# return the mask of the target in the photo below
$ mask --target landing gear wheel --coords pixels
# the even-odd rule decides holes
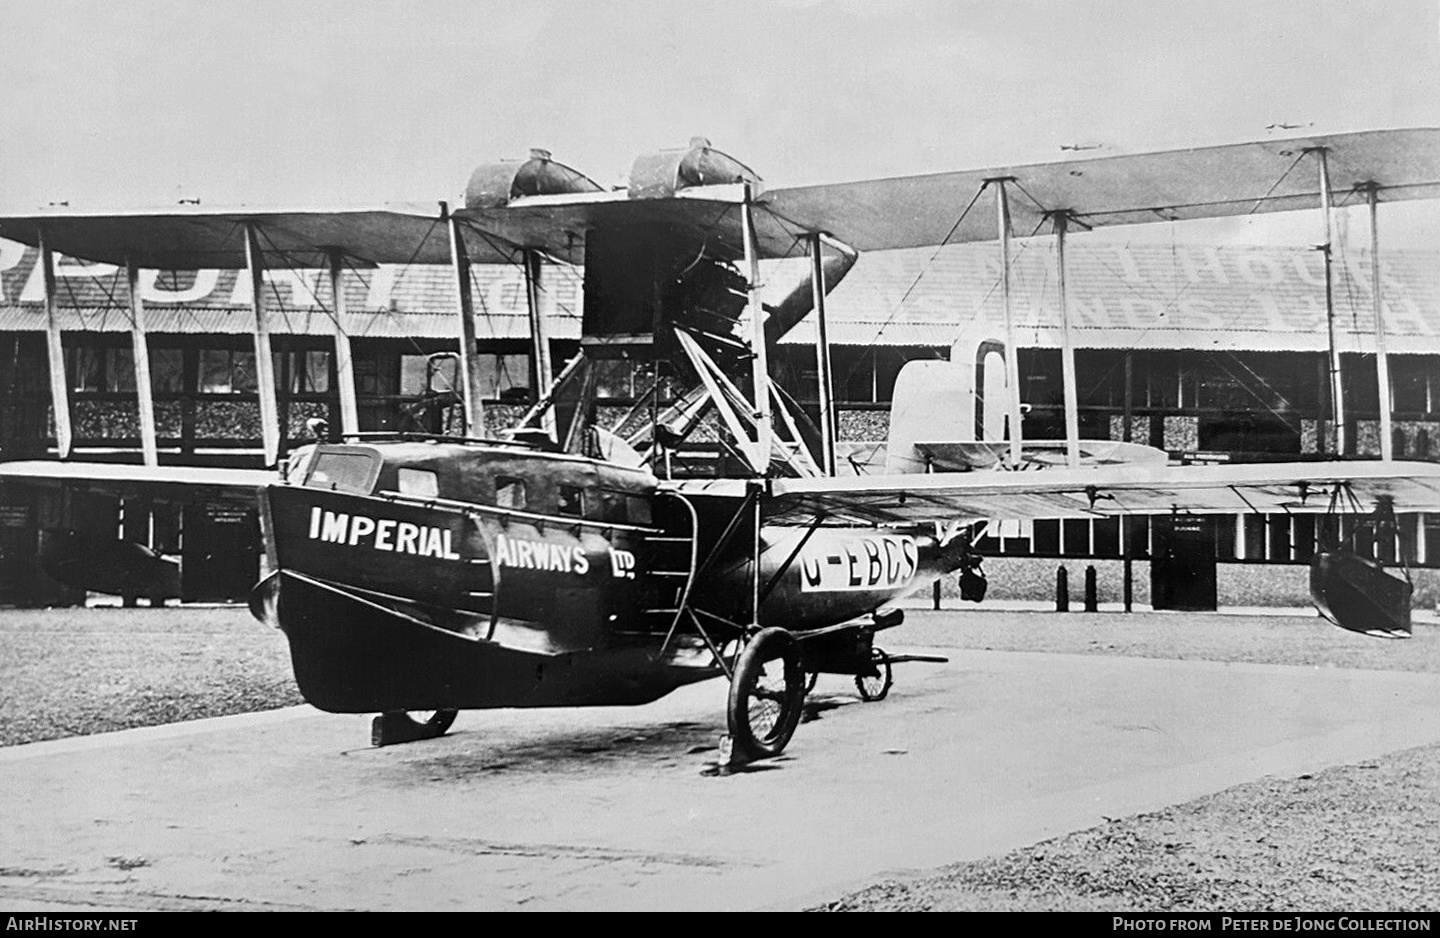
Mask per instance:
[[[892,669],[889,657],[884,651],[878,648],[873,648],[871,658],[874,674],[861,674],[856,676],[855,683],[860,696],[865,702],[874,702],[882,700],[886,697],[893,683]]]
[[[800,662],[799,647],[793,635],[781,627],[764,628],[754,636],[741,652],[730,688],[727,711],[728,726],[735,753],[747,761],[777,756],[783,751],[799,722],[803,705],[806,678]]]
[[[377,747],[438,737],[448,731],[459,711],[451,709],[430,711],[399,711],[384,713],[375,717],[372,723],[372,744]]]

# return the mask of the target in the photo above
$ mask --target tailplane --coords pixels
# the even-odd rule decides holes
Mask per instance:
[[[929,471],[961,471],[1011,467],[1007,411],[1008,358],[1004,344],[996,338],[956,341],[949,361],[918,360],[907,363],[898,374],[894,390],[885,460],[886,474],[922,473]],[[1080,440],[1080,465],[1148,464],[1161,466],[1169,460],[1164,450],[1117,440]],[[1067,465],[1065,440],[1023,440],[1020,469]]]

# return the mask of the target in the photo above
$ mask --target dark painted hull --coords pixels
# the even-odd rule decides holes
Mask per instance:
[[[669,665],[653,659],[653,648],[619,648],[553,655],[518,650],[428,624],[397,609],[378,604],[335,585],[300,574],[281,571],[259,585],[252,603],[258,615],[277,623],[288,638],[296,681],[307,702],[329,712],[377,712],[408,710],[646,704],[685,684],[720,675],[719,669]]]
[[[630,597],[635,580],[616,576],[613,553],[630,545],[622,531],[606,538],[595,524],[578,530],[573,518],[542,521],[487,516],[450,507],[291,486],[273,486],[261,494],[273,575],[256,588],[251,610],[287,634],[296,680],[306,699],[318,708],[336,712],[644,704],[686,684],[722,674],[709,660],[674,645],[660,658],[661,636],[625,634],[620,613],[637,605]]]
[[[286,485],[265,489],[261,505],[273,575],[256,588],[251,607],[259,619],[282,629],[288,637],[296,680],[308,702],[334,712],[644,704],[684,685],[723,674],[701,636],[672,614],[692,556],[690,542],[673,536],[658,539],[668,553],[653,552],[641,529],[563,517],[520,516],[459,506]],[[941,549],[930,536],[844,529],[766,528],[760,564],[763,593],[760,622],[807,633],[855,624],[811,643],[816,669],[850,674],[870,665],[870,644],[863,617],[957,563],[953,549]],[[689,601],[703,612],[715,645],[741,638],[743,623],[750,621],[754,585],[748,563],[721,562],[698,582]],[[732,548],[741,553],[751,542],[743,535]]]

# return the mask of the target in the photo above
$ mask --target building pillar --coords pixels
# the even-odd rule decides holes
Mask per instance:
[[[281,436],[267,305],[264,288],[264,263],[256,225],[252,222],[245,222],[245,229],[247,269],[250,277],[254,323],[253,337],[264,464],[269,469],[278,465],[281,443]]]

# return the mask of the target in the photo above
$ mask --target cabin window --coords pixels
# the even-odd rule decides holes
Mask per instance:
[[[606,489],[599,491],[598,520],[614,523],[626,523],[629,519],[625,493]],[[591,505],[592,509],[598,507]]]
[[[428,470],[401,467],[398,471],[398,489],[402,494],[420,497],[438,497],[438,479],[435,472]]]
[[[495,502],[498,507],[512,509],[523,509],[527,507],[527,499],[525,483],[520,479],[509,477],[497,477],[495,485],[496,498]]]
[[[582,516],[584,507],[583,491],[581,487],[561,485],[558,489],[559,497],[557,509],[560,514]]]
[[[374,458],[368,454],[353,452],[322,452],[317,454],[306,482],[306,486],[368,494],[371,489]]]

